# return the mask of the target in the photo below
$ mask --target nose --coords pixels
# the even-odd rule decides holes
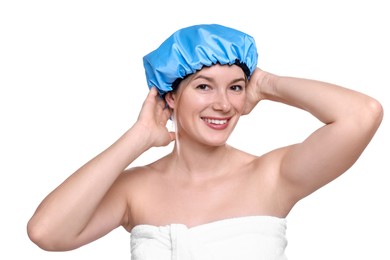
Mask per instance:
[[[213,105],[213,109],[218,110],[216,111],[221,111],[225,113],[231,110],[231,105],[228,94],[225,92],[219,92],[215,97],[215,99]]]

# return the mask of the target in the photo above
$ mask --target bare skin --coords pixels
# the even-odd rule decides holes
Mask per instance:
[[[113,144],[74,173],[43,200],[28,223],[28,233],[32,241],[45,250],[61,251],[74,249],[98,239],[121,225],[130,232],[133,227],[140,224],[161,225],[181,223],[191,227],[222,219],[253,215],[266,215],[284,218],[298,201],[335,179],[351,167],[367,146],[381,123],[383,111],[377,100],[358,92],[328,83],[311,80],[273,75],[257,68],[248,83],[240,67],[215,65],[204,69],[184,80],[176,93],[168,93],[165,101],[158,98],[157,91],[152,87],[143,105],[137,122]],[[303,109],[310,113],[324,124],[302,142],[274,150],[259,156],[246,153],[229,146],[226,142],[240,116],[248,114],[262,99],[283,103]],[[143,153],[152,147],[165,146],[175,140],[173,152],[148,166],[131,168],[131,163]],[[176,133],[169,133],[165,126],[172,112],[177,126]],[[166,102],[170,108],[165,108]]]

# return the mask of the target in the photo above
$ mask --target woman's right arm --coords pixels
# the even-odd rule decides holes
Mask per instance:
[[[126,197],[122,193],[109,191],[113,185],[126,168],[138,157],[150,148],[169,144],[174,138],[174,133],[169,133],[165,125],[171,113],[165,106],[165,102],[159,98],[156,89],[152,88],[143,104],[141,111],[136,123],[114,143],[101,153],[81,167],[54,190],[43,200],[29,221],[27,227],[28,234],[31,240],[43,249],[53,251],[62,251],[74,249],[97,239],[123,223],[127,209]]]

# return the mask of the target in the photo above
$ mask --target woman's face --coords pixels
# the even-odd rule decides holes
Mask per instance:
[[[237,122],[243,111],[246,99],[245,87],[247,82],[244,72],[238,65],[217,65],[206,67],[182,81],[177,92],[170,95],[167,99],[168,104],[174,109],[174,116],[176,121],[178,134],[180,138],[191,138],[203,143],[216,146],[224,144],[233,130]]]

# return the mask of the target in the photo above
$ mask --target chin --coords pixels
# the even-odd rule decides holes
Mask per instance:
[[[210,146],[212,146],[217,147],[226,145],[227,141],[227,138],[211,138],[213,139],[209,139],[204,142]]]

